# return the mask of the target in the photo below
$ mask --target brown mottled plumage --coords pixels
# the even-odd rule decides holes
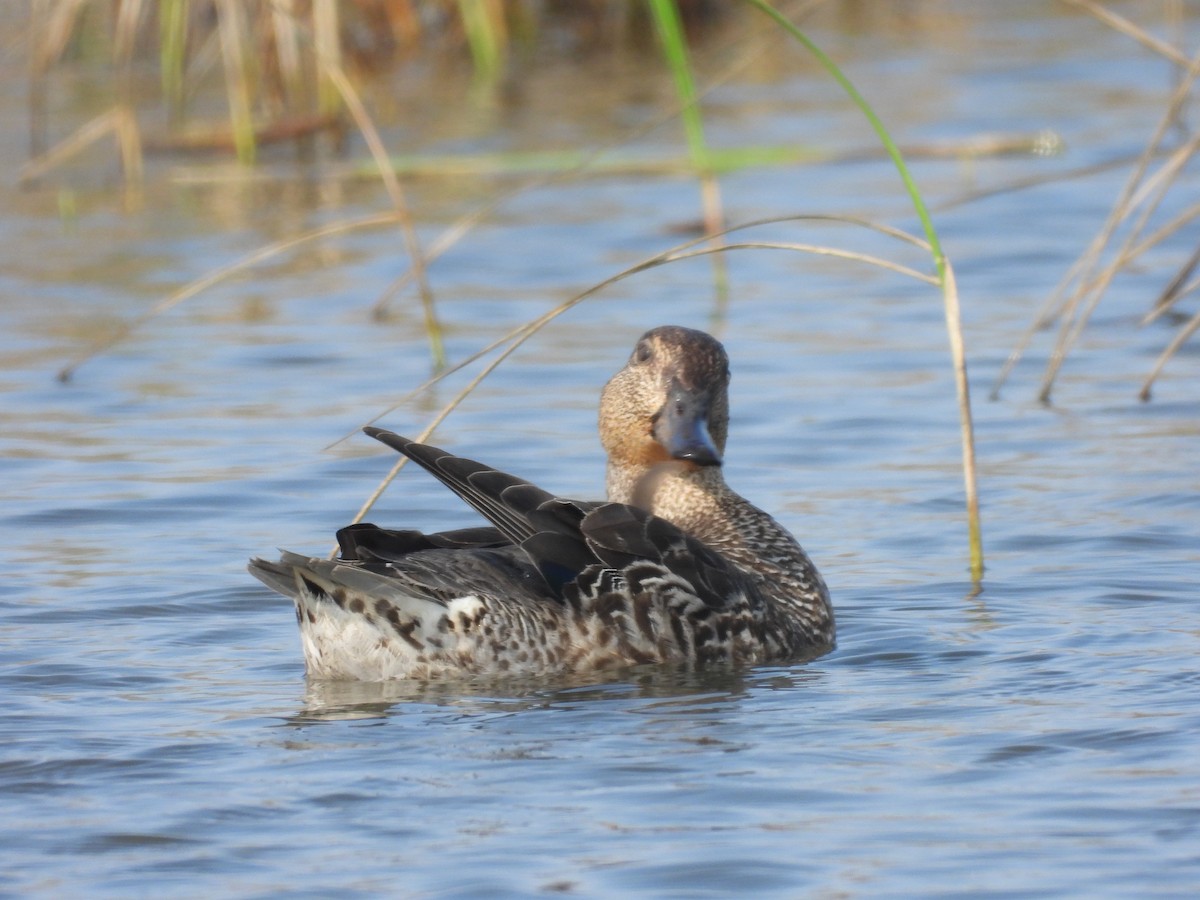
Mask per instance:
[[[599,429],[608,458],[606,503],[560,499],[518,478],[374,427],[365,431],[428,470],[493,524],[489,526],[430,535],[357,524],[338,531],[341,558],[327,561],[285,552],[279,562],[252,560],[250,573],[295,602],[309,675],[313,677],[382,680],[466,674],[581,672],[641,663],[730,661],[746,663],[812,658],[834,646],[834,620],[827,589],[813,564],[786,529],[726,486],[720,464],[728,428],[728,358],[719,342],[699,331],[666,325],[644,334],[626,366],[604,386]]]

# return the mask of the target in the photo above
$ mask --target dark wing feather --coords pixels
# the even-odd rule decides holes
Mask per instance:
[[[274,590],[286,596],[297,597],[307,573],[313,573],[336,587],[346,588],[370,597],[383,598],[403,596],[444,604],[465,594],[497,595],[550,600],[557,599],[548,590],[540,574],[518,548],[508,545],[497,549],[463,548],[447,553],[445,549],[417,550],[392,562],[334,560],[310,558],[284,551],[279,562],[252,558],[249,571]],[[323,587],[309,587],[313,593],[331,593]]]
[[[496,549],[470,548],[417,552],[387,565],[366,563],[360,565],[383,574],[405,586],[408,592],[445,602],[465,594],[497,595],[530,600],[536,598],[555,599],[557,595],[549,590],[540,572],[531,565],[525,553],[511,544]]]
[[[385,430],[369,427],[365,432],[408,457],[431,473],[492,523],[496,529],[479,529],[484,533],[493,532],[504,541],[520,547],[556,596],[561,597],[563,587],[587,567],[598,563],[581,531],[582,519],[599,504],[560,499],[521,479],[429,445],[420,444]],[[428,541],[437,536],[420,536]],[[406,535],[400,542],[410,541]]]
[[[511,545],[495,527],[479,527],[429,534],[414,530],[385,529],[369,523],[358,523],[341,528],[337,533],[340,559],[370,562],[386,562],[398,560],[414,552],[437,549],[492,549]]]
[[[585,516],[581,528],[591,550],[605,565],[615,569],[624,569],[641,562],[658,563],[662,568],[687,581],[705,606],[718,610],[727,606],[731,597],[755,590],[748,577],[729,560],[671,523],[634,506],[610,503],[597,506]]]
[[[404,455],[427,470],[497,527],[505,538],[516,545],[530,536],[537,530],[529,523],[529,514],[544,502],[555,499],[552,495],[523,480],[433,446],[418,443],[386,430],[368,426],[364,432]]]

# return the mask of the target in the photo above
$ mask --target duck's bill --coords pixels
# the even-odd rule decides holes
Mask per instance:
[[[672,385],[666,402],[656,417],[653,429],[653,437],[666,451],[671,458],[690,462],[697,465],[721,465],[722,455],[712,438],[708,428],[709,398],[705,392],[690,389],[676,383]]]

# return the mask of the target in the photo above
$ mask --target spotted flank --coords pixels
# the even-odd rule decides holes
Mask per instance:
[[[254,558],[248,569],[270,588],[294,599],[308,674],[313,678],[365,680],[432,679],[458,675],[582,673],[636,664],[788,661],[821,655],[834,644],[834,619],[826,586],[806,554],[785,528],[726,486],[721,466],[728,426],[728,361],[723,347],[707,333],[666,325],[643,335],[628,362],[607,384],[601,398],[600,433],[607,455],[607,501],[578,501],[557,497],[519,478],[375,427],[365,432],[425,468],[492,524],[433,534],[358,524],[338,531],[338,559],[310,558],[285,551],[277,562]]]

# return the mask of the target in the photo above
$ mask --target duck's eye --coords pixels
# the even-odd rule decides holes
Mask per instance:
[[[652,355],[652,349],[648,341],[641,341],[635,349],[633,358],[636,363],[643,364],[649,361]]]

